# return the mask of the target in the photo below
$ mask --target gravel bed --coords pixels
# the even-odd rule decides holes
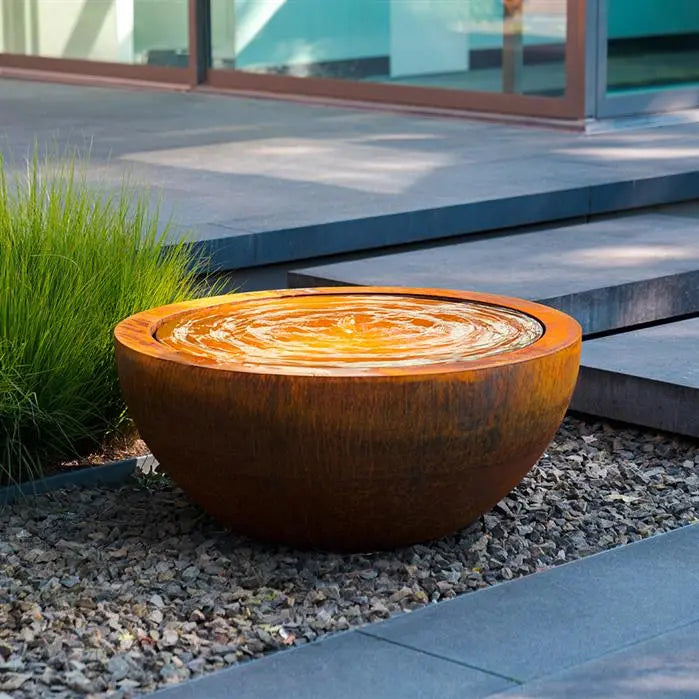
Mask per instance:
[[[626,543],[697,521],[699,506],[699,453],[695,443],[677,438],[568,418],[540,463],[515,491],[469,528],[442,540],[389,552],[361,555],[303,552],[258,543],[229,534],[190,503],[167,479],[149,476],[121,488],[62,491],[0,509],[0,697],[131,696],[286,647],[310,642],[323,634],[354,627]]]

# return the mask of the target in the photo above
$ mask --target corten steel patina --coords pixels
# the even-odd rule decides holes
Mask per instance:
[[[148,310],[124,320],[115,330],[118,370],[126,402],[143,437],[163,467],[191,497],[216,518],[242,534],[296,545],[347,550],[382,549],[435,538],[459,529],[493,506],[520,481],[545,450],[565,413],[576,382],[582,333],[577,322],[565,314],[532,302],[473,292],[396,288],[334,287],[260,292],[204,299]],[[360,370],[338,366],[318,372],[281,367],[269,368],[218,362],[177,351],[155,336],[174,317],[208,307],[312,295],[316,297],[361,294],[403,295],[433,300],[472,301],[510,308],[539,320],[544,334],[530,345],[484,358],[415,366],[394,366]]]

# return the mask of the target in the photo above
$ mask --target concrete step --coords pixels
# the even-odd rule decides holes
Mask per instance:
[[[599,333],[699,312],[699,225],[694,217],[654,213],[609,218],[590,223],[506,236],[494,237],[366,258],[294,271],[289,274],[289,286],[350,285],[390,285],[463,289],[496,293],[540,301],[570,314],[580,322],[585,334]]]
[[[628,180],[612,180],[578,186],[564,186],[554,178],[545,179],[538,171],[529,178],[519,172],[520,177],[527,182],[513,194],[501,187],[502,180],[507,178],[506,169],[491,173],[492,165],[486,171],[490,187],[467,180],[460,203],[447,203],[426,208],[394,210],[395,204],[385,204],[381,213],[357,217],[340,205],[336,210],[319,213],[310,224],[288,225],[289,216],[270,216],[254,224],[235,221],[188,224],[174,227],[171,232],[174,239],[193,233],[193,248],[206,259],[210,269],[222,271],[276,264],[310,258],[373,250],[452,237],[485,233],[510,228],[625,211],[691,199],[699,196],[699,172],[692,171]],[[314,201],[301,208],[305,212],[315,212],[321,203]],[[177,206],[166,202],[166,212]],[[544,169],[555,169],[555,165],[547,162]]]
[[[679,433],[699,438],[699,317],[585,341],[583,345],[580,377],[571,406],[575,410],[594,415]]]
[[[124,176],[159,203],[163,221],[173,218],[172,236],[186,235],[209,258],[214,269],[235,270],[379,248],[665,204],[699,197],[699,172],[696,147],[699,124],[687,122],[662,125],[639,122],[633,128],[589,135],[546,128],[340,106],[214,95],[197,92],[177,93],[41,83],[36,81],[0,80],[0,134],[7,163],[24,172],[24,157],[39,143],[55,154],[89,151],[88,179],[97,186],[120,188]]]

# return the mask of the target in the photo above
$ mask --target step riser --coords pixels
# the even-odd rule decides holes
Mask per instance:
[[[682,434],[699,438],[699,317],[678,321],[590,340],[583,343],[580,374],[571,407],[580,412]]]
[[[656,381],[634,376],[619,374],[610,377],[610,372],[583,366],[580,370],[578,382],[570,407],[577,412],[699,438],[699,389]]]
[[[699,312],[699,269],[697,271],[595,290],[556,298],[536,299],[541,303],[558,309],[574,317],[582,326],[584,335],[620,330],[632,326],[668,320],[693,313]]]

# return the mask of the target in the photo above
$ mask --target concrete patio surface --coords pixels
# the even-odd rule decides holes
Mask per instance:
[[[360,696],[374,699],[510,697],[533,698],[561,697],[688,698],[699,694],[699,523],[539,573],[488,588],[289,651],[285,651],[153,693],[159,699],[353,699]]]
[[[162,199],[162,213],[173,216],[177,236],[189,228],[217,269],[236,269],[607,212],[638,206],[672,202],[699,196],[699,123],[591,135],[540,128],[267,100],[244,99],[211,94],[156,92],[24,82],[0,79],[0,142],[2,150],[22,158],[35,144],[78,145],[91,151],[91,176],[115,187],[125,171]]]

